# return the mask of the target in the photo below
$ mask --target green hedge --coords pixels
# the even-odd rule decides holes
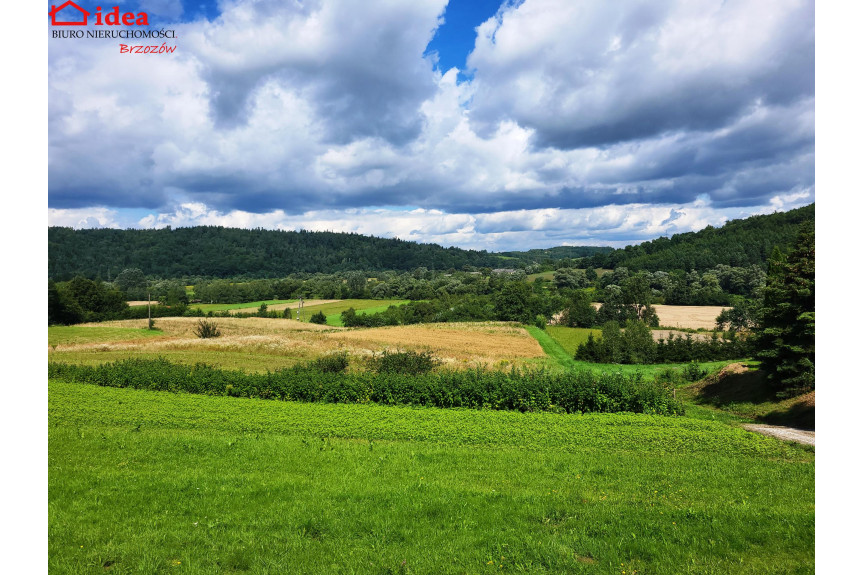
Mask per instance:
[[[512,370],[507,372],[482,369],[459,371],[441,371],[417,375],[366,372],[344,373],[327,373],[308,364],[261,374],[224,370],[203,364],[191,365],[174,364],[162,358],[154,360],[130,359],[94,366],[57,363],[49,363],[49,377],[104,386],[309,402],[352,403],[376,403],[384,405],[411,405],[435,407],[530,411],[589,412],[627,412],[672,415],[683,413],[683,406],[672,397],[671,386],[642,378],[641,374],[601,373],[586,371],[551,373],[544,370]]]

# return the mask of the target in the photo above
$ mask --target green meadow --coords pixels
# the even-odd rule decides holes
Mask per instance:
[[[410,302],[410,300],[380,300],[358,299],[346,299],[331,303],[306,306],[304,308],[305,322],[314,314],[321,312],[327,317],[327,325],[336,326],[343,326],[341,318],[341,313],[352,307],[360,315],[370,313],[378,313],[384,311],[389,307],[395,305],[402,305]]]
[[[743,431],[729,424],[685,418],[626,414],[574,415],[284,402],[109,388],[49,381],[49,572],[54,573],[515,573],[814,573],[814,451]]]

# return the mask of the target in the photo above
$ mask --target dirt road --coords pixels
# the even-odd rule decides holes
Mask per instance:
[[[742,426],[747,430],[789,441],[793,441],[809,445],[815,445],[815,432],[786,427],[760,424],[750,424]]]

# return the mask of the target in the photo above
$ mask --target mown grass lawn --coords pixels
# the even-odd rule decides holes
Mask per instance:
[[[572,416],[553,414],[379,407],[374,405],[306,404],[106,388],[49,381],[49,572],[54,573],[695,573],[814,573],[814,452],[721,423],[684,418],[625,414]]]

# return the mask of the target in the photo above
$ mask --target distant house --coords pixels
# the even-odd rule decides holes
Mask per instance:
[[[89,12],[85,10],[71,0],[69,0],[58,7],[52,5],[49,15],[51,15],[52,25],[59,26],[65,25],[86,26],[88,22]],[[67,8],[73,8],[79,11],[82,20],[78,21],[58,21],[57,18],[58,14]],[[64,16],[71,16],[75,14],[74,11],[69,10]]]
[[[510,268],[497,268],[499,269],[494,269],[493,268],[492,273],[499,274],[513,274],[517,272],[518,270]]]

